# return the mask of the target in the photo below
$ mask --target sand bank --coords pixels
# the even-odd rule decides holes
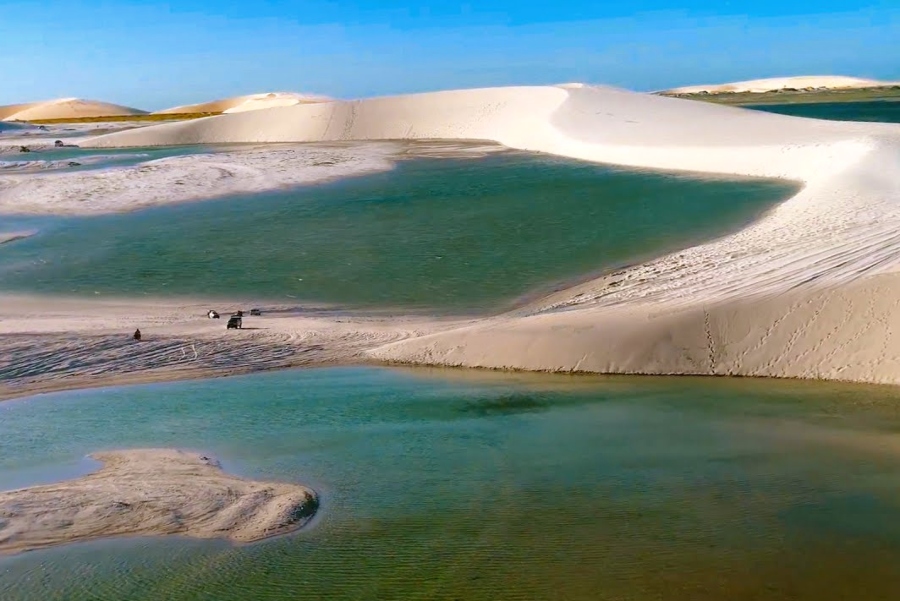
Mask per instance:
[[[472,319],[437,319],[426,316],[352,315],[321,308],[265,303],[147,299],[122,300],[49,298],[2,295],[0,305],[0,400],[32,394],[67,389],[230,375],[274,369],[367,362],[365,351],[387,343],[472,323]],[[242,307],[245,311],[254,305],[264,309],[261,317],[244,315],[244,330],[225,330],[225,319],[209,320],[205,313],[213,308],[225,316]],[[130,338],[135,328],[141,328],[144,339],[138,344]]]
[[[713,84],[688,86],[664,90],[663,94],[694,94],[706,92],[710,94],[751,92],[755,94],[787,89],[801,90],[806,89],[851,89],[880,87],[900,85],[900,82],[885,81],[833,75],[831,76],[800,76],[760,79],[721,84]]]
[[[844,286],[821,289],[799,289],[784,293],[707,304],[703,300],[679,309],[656,303],[589,308],[522,315],[500,316],[449,331],[392,343],[368,353],[371,358],[381,361],[430,365],[542,371],[629,374],[742,376],[820,379],[900,384],[900,327],[896,328],[900,306],[900,273],[857,280]]]
[[[146,112],[134,108],[93,100],[86,100],[74,98],[65,98],[52,100],[0,107],[0,120],[11,121],[29,121],[51,119],[61,119],[91,117],[100,117],[138,115],[146,114]]]
[[[33,152],[38,152],[56,149],[55,141],[60,140],[65,146],[77,146],[84,140],[90,137],[134,128],[147,126],[148,122],[124,121],[120,122],[60,123],[37,126],[25,123],[8,123],[0,122],[0,157],[4,160],[15,160],[24,158],[35,159],[40,158],[32,154],[23,154],[19,152],[20,146],[25,146]]]
[[[27,164],[9,161],[0,164],[0,214],[32,214],[79,215],[129,211],[147,207],[242,193],[257,193],[391,169],[394,165],[390,157],[398,151],[393,144],[371,144],[351,148],[332,145],[257,148],[178,156],[146,161],[133,166],[105,169],[67,171],[56,168],[69,166],[68,160],[57,164]],[[19,172],[46,171],[41,174]]]
[[[31,230],[26,231],[12,232],[0,232],[0,245],[22,239],[26,238],[30,236],[34,235],[35,231]]]
[[[181,535],[199,538],[224,538],[239,542],[249,542],[299,529],[313,516],[318,506],[317,497],[311,489],[293,484],[250,481],[225,474],[215,459],[196,453],[163,449],[97,452],[91,456],[104,464],[100,470],[87,476],[66,482],[0,493],[0,553],[15,553],[62,544],[115,536]]]

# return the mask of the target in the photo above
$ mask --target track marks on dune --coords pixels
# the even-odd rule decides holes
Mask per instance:
[[[897,270],[900,266],[900,180],[890,175],[900,171],[900,154],[896,140],[870,140],[868,152],[850,164],[829,172],[746,228],[717,240],[686,249],[625,270],[614,281],[608,276],[578,287],[578,296],[564,297],[557,295],[535,310],[541,312],[580,306],[609,306],[664,303],[671,308],[696,306],[703,303],[737,300],[747,296],[775,294],[791,290],[845,285],[866,276]]]
[[[705,334],[707,345],[709,368],[709,373],[712,375],[716,373],[716,369],[717,363],[716,359],[715,344],[712,334],[709,311],[704,309],[704,322]]]

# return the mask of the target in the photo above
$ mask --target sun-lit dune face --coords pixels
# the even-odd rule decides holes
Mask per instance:
[[[669,94],[685,94],[708,93],[712,94],[749,92],[754,93],[762,93],[779,90],[792,89],[800,90],[807,89],[847,89],[889,86],[896,85],[900,82],[895,82],[840,76],[797,76],[793,77],[771,78],[719,84],[688,86],[665,90]]]
[[[23,103],[0,106],[0,121],[7,120],[14,120],[16,114],[26,110],[39,104],[39,102],[34,102],[30,103]]]
[[[0,107],[0,119],[8,121],[24,121],[96,117],[105,117],[137,115],[143,115],[147,112],[138,109],[99,101],[73,98],[60,99]]]
[[[328,102],[333,100],[326,96],[288,92],[269,92],[231,97],[208,102],[177,106],[156,112],[156,114],[203,113],[224,113],[243,112],[262,109],[308,103]]]

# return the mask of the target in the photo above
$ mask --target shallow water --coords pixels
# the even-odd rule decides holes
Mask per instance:
[[[0,559],[0,597],[5,601],[327,599],[686,599],[896,599],[900,589],[899,392],[894,388],[725,379],[573,378],[454,372],[344,368],[264,374],[230,379],[75,392],[0,404],[0,488],[76,475],[88,469],[83,455],[97,449],[148,446],[181,446],[215,452],[228,469],[251,477],[309,482],[323,495],[322,509],[313,527],[300,533],[248,546],[170,538],[99,541]]]
[[[422,159],[401,161],[395,170],[287,192],[157,208],[124,215],[72,219],[44,228],[39,235],[0,248],[0,286],[8,290],[61,294],[172,295],[312,301],[352,306],[466,309],[494,308],[536,289],[544,289],[579,276],[647,258],[737,229],[798,189],[794,184],[765,180],[728,180],[645,171],[632,171],[543,156],[509,152],[475,159]]]
[[[49,170],[81,171],[114,167],[126,167],[140,164],[145,162],[164,158],[209,152],[214,152],[213,148],[201,146],[184,146],[114,149],[81,148],[76,146],[47,148],[26,153],[11,152],[0,153],[0,174],[5,173],[37,172]]]
[[[867,101],[865,102],[846,102],[770,105],[752,105],[743,107],[769,112],[802,117],[843,121],[854,121],[900,123],[900,101]]]

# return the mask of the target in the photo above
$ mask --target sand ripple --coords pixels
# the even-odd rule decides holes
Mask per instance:
[[[56,484],[0,493],[0,552],[12,553],[103,537],[178,534],[201,538],[225,538],[235,541],[248,542],[298,529],[310,519],[319,505],[313,490],[295,484],[248,481],[223,473],[215,460],[199,454],[175,450],[153,449],[97,453],[92,456],[105,464],[100,470],[82,478]]]

